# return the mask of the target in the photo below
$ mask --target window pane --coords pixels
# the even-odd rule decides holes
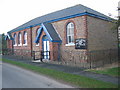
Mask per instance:
[[[69,36],[69,43],[71,43],[71,36]]]
[[[25,30],[24,35],[24,44],[27,44],[27,32]]]
[[[16,34],[14,34],[14,41],[13,43],[15,46],[16,42]]]
[[[71,27],[70,31],[70,35],[74,34],[74,31]]]
[[[67,26],[67,43],[74,43],[74,25],[71,21]]]
[[[21,33],[19,33],[18,36],[18,44],[21,44]]]
[[[74,43],[74,36],[71,36],[71,42]]]
[[[67,35],[70,35],[70,28],[68,28],[67,33]]]

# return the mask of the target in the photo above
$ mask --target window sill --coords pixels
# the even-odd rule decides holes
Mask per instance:
[[[22,44],[18,44],[18,46],[22,46]]]
[[[69,44],[64,45],[66,46],[75,46],[75,44],[73,43],[69,43]]]
[[[39,44],[36,44],[36,46],[39,46]]]
[[[27,44],[23,44],[23,46],[27,46]]]
[[[17,44],[16,44],[12,46],[17,46]]]
[[[38,46],[40,45],[35,45]]]

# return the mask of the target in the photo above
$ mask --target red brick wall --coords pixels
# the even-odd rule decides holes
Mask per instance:
[[[76,50],[74,45],[72,46],[67,46],[66,43],[66,26],[69,22],[73,22],[75,26],[74,29],[75,27],[74,32],[74,39],[79,38],[87,38],[87,21],[85,20],[87,20],[86,16],[79,16],[81,17],[77,17],[68,19],[55,22],[52,23],[52,24],[57,32],[58,32],[62,40],[62,43],[60,47],[61,50],[74,50],[79,51],[77,50]]]
[[[31,50],[31,37],[30,39],[31,35],[30,28],[29,29],[25,29],[20,31],[15,32],[12,33],[12,37],[16,32],[16,38],[17,40],[16,39],[17,45],[17,46],[13,46],[14,49],[20,49]],[[20,46],[18,46],[18,34],[20,32],[21,32],[22,36],[22,45]],[[23,35],[24,33],[25,30],[27,33],[27,45],[25,45],[27,46],[23,45],[24,40],[23,42],[24,38],[23,40],[24,36]]]
[[[74,39],[76,39],[77,38],[76,33],[77,33],[76,26],[76,22],[75,24],[74,20],[69,20],[65,23],[64,30],[64,45],[67,44],[67,36],[66,38],[67,32],[66,27],[68,23],[72,22],[74,25]]]
[[[56,42],[51,42],[50,45],[51,52],[50,53],[51,58],[49,59],[54,60],[58,60],[58,43]]]
[[[114,23],[103,20],[89,16],[87,16],[87,20],[88,34],[88,47],[89,51],[100,50],[116,49],[118,48],[117,39],[117,30],[112,30],[112,29],[114,25]]]
[[[13,48],[12,44],[12,40],[8,39],[7,40],[7,48],[13,49],[11,48]]]
[[[40,44],[40,49],[42,52],[42,38],[45,34],[46,35],[44,31],[42,31],[42,33],[40,37],[40,42],[39,40]]]
[[[37,32],[36,34],[37,30],[41,27],[40,26],[36,26],[32,28],[32,40],[33,44],[32,45],[33,49],[32,47],[33,51],[40,51],[40,45],[38,46],[37,47],[35,42],[34,44],[37,34]],[[40,41],[39,40],[39,42],[40,42]]]
[[[72,51],[73,55],[72,53],[72,55],[75,57],[79,57],[77,55],[76,53],[81,52],[82,54],[82,52],[86,52],[85,56],[86,55],[87,56],[87,49],[75,49],[75,45],[69,45],[71,46],[67,45],[66,40],[66,25],[70,22],[74,23],[74,39],[81,38],[86,38],[87,39],[88,32],[87,34],[88,30],[87,32],[87,16],[79,16],[81,17],[77,17],[68,19],[55,22],[52,23],[52,24],[57,32],[58,32],[62,40],[62,44],[60,45],[60,49],[62,53],[60,54],[64,56],[66,55],[66,57],[71,57],[69,56],[68,56],[66,52],[64,51],[68,51],[68,52]],[[76,59],[76,63],[77,61],[81,61],[81,59],[79,60],[80,59]],[[66,58],[64,59],[68,60],[70,59]],[[85,60],[82,62],[87,62]],[[73,52],[77,52],[75,53],[73,53]]]
[[[55,29],[59,34],[62,39],[62,43],[63,42],[60,47],[60,49],[64,51],[64,50],[80,51],[84,51],[82,50],[76,50],[75,47],[76,46],[66,46],[66,24],[70,23],[68,22],[73,22],[75,26],[73,27],[75,27],[74,34],[74,39],[79,38],[87,38],[87,18],[86,16],[83,16],[79,17],[68,19],[55,22],[52,23]],[[20,49],[29,50],[38,51],[42,51],[42,38],[45,34],[46,35],[44,31],[42,33],[40,37],[40,41],[39,39],[40,45],[38,46],[36,46],[36,43],[34,43],[36,36],[36,32],[40,26],[34,26],[36,27],[32,27],[30,30],[30,28],[15,32],[14,31],[12,34],[13,37],[14,33],[16,33],[17,36],[18,37],[18,33],[21,32],[22,36],[22,45],[23,43],[23,32],[26,31],[27,31],[28,39],[28,45],[26,46],[20,46],[16,45],[18,46],[13,46],[14,49]],[[50,52],[51,50],[50,56],[51,60],[57,60],[58,56],[58,43],[56,43],[50,42]],[[17,39],[18,42],[18,38],[17,38]]]

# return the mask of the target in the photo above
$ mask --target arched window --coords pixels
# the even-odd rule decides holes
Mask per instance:
[[[20,31],[18,34],[18,45],[22,45],[22,36]]]
[[[66,29],[67,33],[66,32],[67,36],[66,34],[67,41],[67,44],[74,44],[74,24],[71,22],[69,22],[66,27],[67,31]]]
[[[26,45],[27,45],[27,32],[25,30],[23,36],[24,37],[24,41],[23,44]]]
[[[16,40],[17,42],[16,37],[16,33],[14,33],[13,39],[14,37],[13,45],[16,46],[17,44]]]

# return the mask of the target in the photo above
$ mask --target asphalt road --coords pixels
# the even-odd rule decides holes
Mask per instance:
[[[0,61],[0,90],[2,89],[2,61]]]
[[[46,77],[42,75],[40,75],[36,73],[34,73],[31,71],[26,70],[13,65],[8,64],[4,63],[3,62],[2,69],[2,88],[73,88],[72,86],[61,83],[50,78]]]

